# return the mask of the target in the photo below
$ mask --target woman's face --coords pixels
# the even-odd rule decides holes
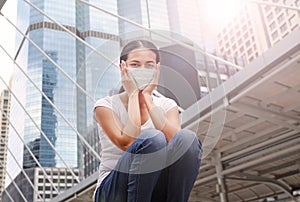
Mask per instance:
[[[135,82],[139,90],[143,90],[145,88],[152,82],[155,77],[155,74],[157,70],[156,58],[156,54],[152,51],[148,49],[142,48],[144,49],[136,49],[130,52],[127,57],[126,64],[128,72],[131,76]]]
[[[155,68],[156,66],[156,54],[152,51],[148,49],[142,48],[140,49],[136,49],[130,52],[128,55],[126,62],[127,67],[136,68],[144,67],[147,68]]]

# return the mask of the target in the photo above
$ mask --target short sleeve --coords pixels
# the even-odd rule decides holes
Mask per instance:
[[[163,98],[162,102],[161,103],[161,107],[165,110],[163,111],[167,112],[174,107],[177,107],[178,109],[178,106],[175,101],[169,98]]]
[[[112,101],[111,97],[107,96],[107,97],[97,100],[94,105],[94,110],[98,107],[103,107],[101,106],[106,107],[108,107],[106,108],[112,109]]]

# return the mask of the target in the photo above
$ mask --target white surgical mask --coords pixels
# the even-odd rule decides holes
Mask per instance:
[[[129,67],[127,68],[130,74],[134,80],[139,90],[143,90],[144,88],[150,84],[154,77],[156,70],[155,68],[146,68],[144,67],[134,68]]]

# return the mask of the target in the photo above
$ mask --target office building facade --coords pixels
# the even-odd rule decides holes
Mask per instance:
[[[43,167],[66,167],[57,154],[59,153],[69,167],[78,167],[78,140],[76,134],[64,119],[59,113],[60,111],[68,121],[77,129],[77,117],[73,107],[76,106],[76,99],[73,99],[74,105],[70,104],[70,98],[77,97],[76,90],[74,93],[74,84],[59,70],[40,52],[31,44],[28,45],[28,54],[27,73],[40,90],[44,91],[44,97],[28,80],[26,86],[26,106],[27,112],[35,119],[35,124],[27,115],[25,119],[24,138],[25,142],[31,149]],[[69,75],[72,79],[76,80],[76,72],[78,68],[76,58],[76,54],[80,51],[75,39],[53,22],[37,12],[34,8],[30,8],[28,35],[45,53]],[[69,30],[76,34],[76,1],[61,2],[35,1],[34,4],[42,9],[46,13],[57,20],[62,24],[68,27]],[[24,147],[24,151],[23,168],[30,168],[38,166]],[[44,132],[42,134],[37,127],[37,126]],[[57,108],[57,110],[52,106],[52,102]],[[82,15],[79,11],[78,16]]]
[[[177,34],[193,42],[193,44],[201,47],[202,49],[203,43],[203,35],[202,35],[204,32],[201,19],[201,11],[203,2],[202,1],[192,0],[188,3],[184,1],[180,0],[167,0],[169,20],[170,22],[170,31],[175,34]]]
[[[89,129],[93,126],[93,107],[94,101],[110,94],[110,91],[118,87],[121,81],[118,64],[116,64],[120,48],[119,28],[118,23],[119,22],[118,18],[102,12],[89,6],[81,4],[84,6],[84,20],[80,23],[83,23],[81,33],[82,38],[97,50],[92,50],[88,47],[84,45],[84,64],[82,68],[80,68],[78,76],[80,74],[85,83],[87,92],[94,100],[86,98],[87,130],[85,133],[90,133]],[[91,0],[90,3],[98,7],[103,8],[113,13],[117,13],[117,1],[103,0],[100,1],[96,0]],[[82,56],[79,54],[78,58]]]
[[[151,1],[147,0],[126,0],[122,1],[117,1],[118,11],[119,15],[139,24],[148,29],[155,31],[169,31],[170,29],[167,2],[166,0],[153,0]],[[140,37],[143,36],[151,38],[157,41],[163,40],[154,34],[137,26],[123,20],[119,20],[119,34],[122,39],[121,44],[122,45],[132,38]]]
[[[4,192],[5,180],[6,172],[7,152],[7,146],[8,136],[9,124],[10,104],[10,94],[9,90],[6,89],[1,92],[0,99],[0,115],[1,113],[0,122],[1,129],[0,140],[0,189],[0,201],[1,201],[3,190]]]
[[[277,43],[286,36],[290,33],[296,28],[300,26],[300,15],[299,10],[288,9],[280,7],[265,6],[261,6],[260,8],[262,21],[263,21],[265,26],[266,31],[266,39],[269,47],[271,47]],[[278,1],[273,1],[274,3],[278,3],[284,5],[300,9],[300,1],[298,0],[280,0]]]
[[[220,52],[230,56],[238,56],[243,58],[248,63],[249,63],[269,48],[273,46],[300,25],[300,15],[299,11],[278,6],[262,5],[251,3],[247,3],[242,6],[234,18],[230,20],[218,34],[218,48]],[[271,3],[275,3],[279,5],[284,5],[292,7],[299,8],[300,4],[299,0],[275,0]]]
[[[74,168],[70,170],[66,168],[44,168],[44,171],[41,169],[42,168],[28,168],[22,172],[14,179],[14,183],[12,183],[6,188],[2,198],[3,202],[18,201],[26,201],[24,200],[35,202],[51,201],[51,198],[53,198],[59,194],[74,186],[78,183],[76,179],[72,174],[71,171],[77,176],[79,175],[79,169]],[[44,172],[47,174],[52,182],[51,184],[49,180],[45,178]],[[57,191],[51,186],[53,185],[56,187]]]

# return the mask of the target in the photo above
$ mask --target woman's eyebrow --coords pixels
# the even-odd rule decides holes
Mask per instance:
[[[129,60],[129,62],[133,62],[140,63],[140,61],[138,60]]]
[[[139,60],[132,59],[134,60],[130,60],[127,62],[141,63],[141,61]],[[154,63],[157,61],[153,60],[149,60],[144,63]]]

